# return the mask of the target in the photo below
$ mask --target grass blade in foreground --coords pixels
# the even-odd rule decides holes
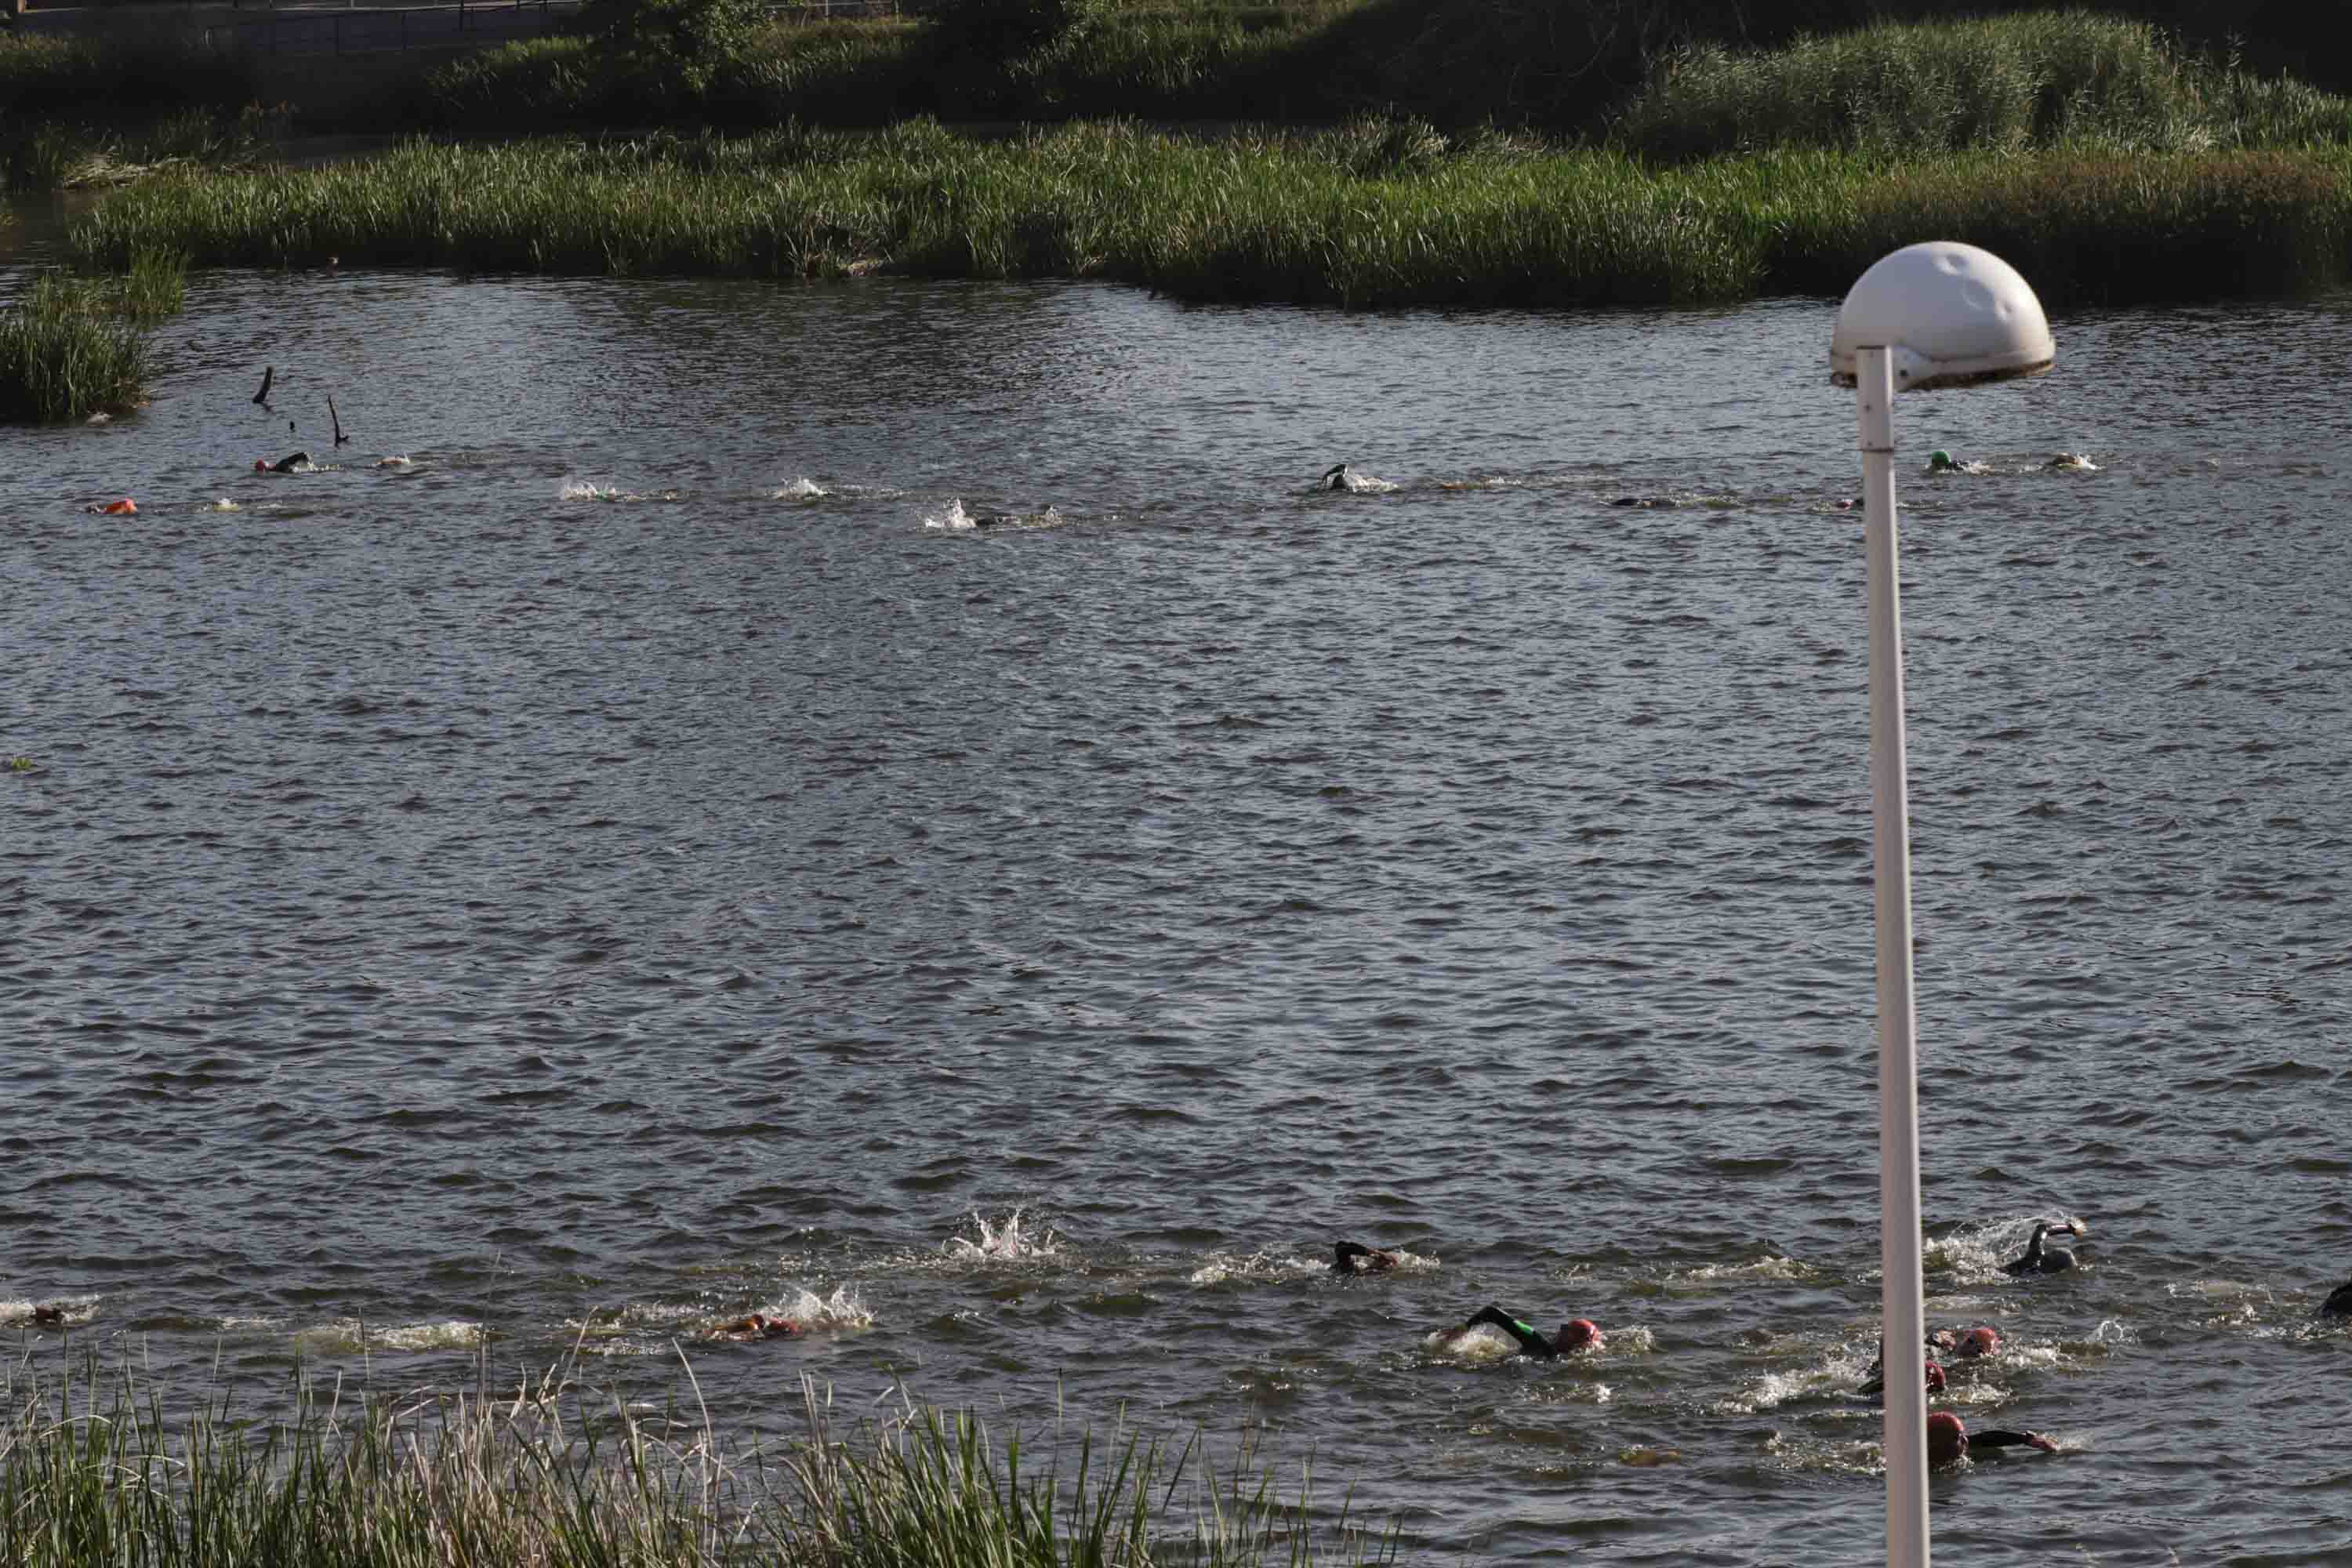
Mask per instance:
[[[751,1561],[836,1568],[925,1563],[1040,1568],[1175,1563],[1223,1568],[1392,1562],[1396,1540],[1315,1508],[1304,1479],[1296,1502],[1281,1500],[1270,1478],[1215,1477],[1195,1444],[1175,1453],[1130,1436],[1102,1447],[1081,1436],[1066,1474],[1062,1449],[1038,1475],[1013,1437],[999,1458],[988,1430],[973,1416],[914,1406],[845,1442],[830,1430],[824,1396],[803,1384],[810,1436],[776,1458],[753,1449],[728,1456],[707,1422],[593,1410],[558,1372],[505,1399],[429,1394],[348,1405],[307,1384],[281,1423],[238,1417],[226,1400],[175,1421],[121,1374],[110,1384],[88,1357],[66,1363],[47,1387],[21,1362],[6,1376],[0,1424],[0,1559],[25,1568],[82,1568],[96,1562],[175,1566],[265,1562],[289,1568],[422,1568],[483,1563],[631,1564],[635,1568],[711,1568]]]

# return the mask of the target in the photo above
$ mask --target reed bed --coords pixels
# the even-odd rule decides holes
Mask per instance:
[[[16,301],[0,312],[0,424],[58,423],[130,410],[143,399],[148,352],[143,329],[182,307],[187,262],[182,253],[144,246],[128,256],[121,277],[90,278],[53,271],[37,275]]]
[[[2034,149],[2176,153],[2352,142],[2352,102],[2284,78],[2260,78],[2227,61],[2199,58],[2147,24],[2077,9],[1946,22],[1879,25],[1766,51],[1699,45],[1668,58],[1650,88],[1629,105],[1613,129],[1616,144],[1652,157],[1689,159],[1779,148],[1824,148],[1899,157]]]
[[[1310,1475],[1286,1500],[1263,1471],[1213,1472],[1199,1448],[1083,1436],[1038,1467],[1015,1437],[1001,1447],[975,1417],[914,1406],[845,1435],[834,1431],[825,1394],[803,1384],[804,1437],[776,1452],[727,1451],[706,1417],[595,1410],[567,1377],[549,1376],[506,1397],[456,1394],[348,1401],[305,1384],[286,1421],[248,1420],[224,1399],[180,1420],[89,1362],[43,1390],[20,1367],[0,1419],[0,1559],[26,1568],[268,1563],[285,1568],[447,1568],[481,1563],[696,1568],[762,1562],[784,1568],[1061,1567],[1376,1563],[1393,1560],[1396,1540],[1314,1502]]]
[[[2352,153],[2342,148],[2290,153],[1953,154],[1895,163],[1853,153],[1783,152],[1662,168],[1603,150],[1544,151],[1493,134],[1454,139],[1417,122],[1366,121],[1323,133],[1191,139],[1112,124],[1081,124],[997,141],[968,139],[919,121],[871,135],[791,129],[756,136],[543,141],[470,148],[415,142],[366,162],[313,170],[166,175],[113,194],[73,232],[86,266],[117,270],[142,250],[176,250],[201,266],[418,265],[501,271],[836,278],[878,269],[938,278],[1097,277],[1142,285],[1189,299],[1387,306],[1667,304],[1841,290],[1870,258],[1913,239],[1971,239],[2011,258],[2053,304],[2225,298],[2322,289],[2352,275]]]

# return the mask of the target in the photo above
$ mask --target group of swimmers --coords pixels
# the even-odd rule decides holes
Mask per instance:
[[[2023,1447],[2042,1452],[2058,1452],[2057,1443],[2042,1434],[2022,1429],[1991,1428],[1970,1433],[1958,1414],[1940,1410],[1927,1415],[1927,1452],[1930,1465],[1940,1468],[1958,1464],[1974,1451]],[[1475,1312],[1455,1333],[1465,1333],[1485,1324],[1496,1327],[1516,1342],[1521,1353],[1547,1360],[1606,1346],[1605,1332],[1589,1318],[1570,1319],[1549,1337],[1494,1304]],[[1980,1359],[1996,1353],[2002,1343],[1998,1331],[1989,1325],[1933,1330],[1927,1334],[1923,1366],[1926,1391],[1936,1394],[1947,1389],[1948,1373],[1935,1357],[1938,1352],[1960,1360]],[[2023,1253],[2001,1265],[2004,1272],[2018,1278],[2068,1272],[2076,1266],[2074,1253],[2047,1244],[2048,1236],[2058,1231],[2080,1238],[2087,1233],[2079,1221],[2069,1218],[2036,1223]],[[1333,1272],[1353,1276],[1391,1271],[1403,1262],[1403,1254],[1349,1241],[1335,1243]],[[2316,1310],[2321,1317],[2352,1317],[2352,1279],[2334,1289]],[[1884,1345],[1862,1394],[1884,1394]]]

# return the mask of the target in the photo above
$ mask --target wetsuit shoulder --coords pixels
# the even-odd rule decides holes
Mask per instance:
[[[1487,1323],[1499,1328],[1517,1341],[1523,1353],[1548,1359],[1559,1355],[1558,1348],[1540,1332],[1504,1312],[1499,1307],[1489,1305],[1471,1320],[1472,1324]]]

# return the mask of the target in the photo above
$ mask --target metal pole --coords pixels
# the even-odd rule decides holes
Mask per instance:
[[[1916,1080],[1917,1051],[1914,998],[1898,556],[1891,411],[1894,391],[1890,350],[1875,345],[1858,349],[1856,367],[1867,542],[1869,675],[1881,1118],[1882,1258],[1887,1561],[1891,1568],[1927,1568],[1930,1562],[1925,1442],[1924,1327]]]

